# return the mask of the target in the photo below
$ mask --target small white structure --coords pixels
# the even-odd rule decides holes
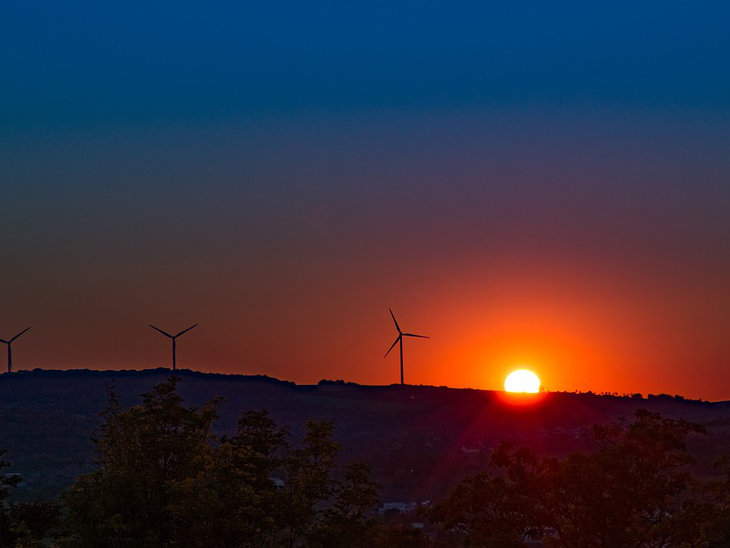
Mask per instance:
[[[397,510],[399,513],[404,514],[414,512],[417,506],[415,502],[410,503],[402,502],[385,502],[379,509],[379,514],[383,514],[390,510]]]

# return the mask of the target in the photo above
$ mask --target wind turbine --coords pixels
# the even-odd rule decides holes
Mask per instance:
[[[398,332],[398,336],[395,341],[386,353],[384,357],[388,357],[387,356],[395,346],[396,344],[400,343],[400,384],[404,385],[403,351],[403,337],[425,338],[426,339],[431,337],[426,336],[408,333],[403,333],[400,328],[398,323],[391,309],[389,309],[392,318],[394,322],[396,328]]]
[[[7,341],[0,338],[0,342],[6,344],[8,349],[7,357],[8,369],[8,373],[12,372],[12,349],[11,345],[13,341],[14,341],[31,328],[30,326]]]
[[[154,329],[172,340],[172,367],[173,371],[176,370],[176,339],[180,336],[189,331],[195,327],[200,324],[196,324],[180,332],[173,336],[158,328],[151,324],[147,324]]]

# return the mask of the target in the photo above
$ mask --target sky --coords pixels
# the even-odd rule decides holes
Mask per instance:
[[[210,372],[264,374],[301,383],[337,378],[365,384],[398,383],[398,354],[382,357],[397,335],[387,309],[392,308],[403,329],[432,337],[405,341],[405,382],[499,390],[508,372],[525,366],[538,373],[546,390],[670,394],[714,400],[730,399],[730,232],[730,8],[722,3],[685,3],[405,2],[74,2],[6,1],[0,7],[0,338],[34,327],[13,344],[14,369],[139,369],[170,365],[170,343],[147,324],[172,332],[201,324],[178,340],[178,367]]]

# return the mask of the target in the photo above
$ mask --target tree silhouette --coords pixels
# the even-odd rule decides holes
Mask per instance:
[[[545,546],[565,548],[688,548],[706,546],[704,530],[708,514],[706,505],[698,494],[701,486],[692,478],[689,467],[695,462],[687,449],[686,440],[691,433],[704,433],[702,426],[685,421],[662,418],[657,414],[640,409],[629,427],[616,424],[594,427],[593,436],[597,449],[594,453],[574,453],[562,460],[551,458],[538,459],[532,452],[503,444],[491,457],[492,470],[466,479],[443,501],[434,507],[430,518],[450,529],[462,530],[473,547],[523,546],[526,536],[541,536]]]
[[[689,471],[694,459],[687,449],[686,438],[691,433],[703,433],[704,429],[699,425],[682,420],[666,419],[655,413],[639,409],[635,416],[635,422],[625,429],[619,425],[595,426],[592,433],[599,450],[592,454],[574,453],[562,462],[553,461],[549,488],[545,490],[543,504],[552,517],[548,524],[557,534],[545,540],[546,546],[575,547],[643,547],[649,548],[700,546],[702,509],[694,504],[693,492],[697,486]]]
[[[190,478],[196,477],[204,468],[210,457],[211,425],[216,416],[217,400],[213,400],[200,409],[186,408],[177,392],[178,377],[172,377],[143,395],[143,403],[123,412],[113,390],[109,390],[109,406],[103,413],[105,421],[96,442],[98,455],[98,470],[79,478],[66,497],[69,514],[69,522],[74,533],[71,542],[80,548],[97,546],[153,548],[171,546],[176,536],[174,512]]]
[[[7,503],[12,489],[20,483],[21,479],[18,475],[10,474],[1,474],[0,479],[0,548],[34,548],[44,546],[43,539],[60,523],[60,506],[55,502],[36,501],[23,503]],[[3,459],[5,451],[0,449],[0,471],[11,465]]]
[[[292,448],[287,429],[279,428],[264,410],[245,412],[234,435],[216,440],[210,430],[216,416],[217,398],[199,409],[185,407],[177,391],[178,380],[173,376],[144,395],[142,404],[123,411],[113,391],[109,395],[109,404],[97,442],[98,470],[79,478],[65,498],[68,509],[66,545],[75,547],[148,548],[254,548],[308,546],[315,547],[340,546],[344,538],[352,539],[352,546],[372,533],[375,525],[365,517],[365,511],[377,503],[376,489],[365,466],[354,464],[346,467],[344,481],[333,478],[339,446],[332,438],[335,426],[326,422],[307,421],[302,445]]]

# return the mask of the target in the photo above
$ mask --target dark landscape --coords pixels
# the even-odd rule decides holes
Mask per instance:
[[[724,402],[707,402],[666,395],[632,396],[597,395],[588,393],[545,393],[537,404],[519,405],[520,395],[508,397],[504,392],[427,386],[362,386],[341,381],[322,381],[317,385],[300,385],[263,376],[207,374],[183,370],[174,373],[182,379],[178,387],[187,405],[199,407],[216,396],[224,397],[214,429],[218,435],[234,433],[237,421],[245,411],[266,409],[280,426],[290,426],[294,438],[301,436],[301,426],[305,420],[325,420],[335,423],[335,439],[342,444],[341,461],[361,461],[370,467],[373,479],[381,485],[380,501],[420,502],[440,498],[468,474],[485,468],[492,449],[502,440],[512,440],[541,454],[564,456],[574,451],[594,449],[588,438],[592,424],[631,419],[637,409],[647,409],[666,417],[683,418],[706,425],[708,434],[691,439],[703,472],[713,476],[712,463],[721,454],[730,454],[730,406]],[[124,407],[140,403],[142,393],[171,376],[169,369],[141,371],[35,370],[0,376],[0,447],[7,449],[6,460],[13,464],[9,472],[22,474],[25,484],[13,495],[22,500],[55,496],[68,487],[78,475],[93,469],[94,449],[92,438],[101,421],[99,413],[107,407],[107,386],[113,386]]]
[[[9,1],[0,8],[0,548],[730,548],[730,3],[632,2],[217,2]]]

